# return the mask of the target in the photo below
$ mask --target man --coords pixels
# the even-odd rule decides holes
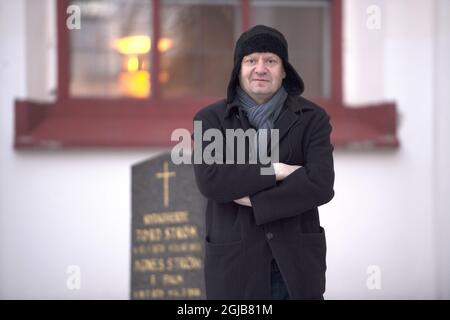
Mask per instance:
[[[253,128],[261,132],[263,128],[279,130],[279,140],[271,142],[279,145],[279,162],[269,164],[274,174],[263,174],[261,169],[268,166],[261,163],[247,161],[243,164],[226,162],[226,154],[231,148],[224,147],[223,163],[193,164],[198,188],[207,199],[206,215],[205,264],[206,295],[208,299],[322,299],[325,289],[326,247],[324,230],[320,225],[317,207],[330,201],[334,195],[333,147],[330,142],[331,127],[327,113],[320,107],[300,96],[304,89],[303,81],[288,60],[288,46],[284,37],[279,31],[259,24],[241,35],[236,44],[234,56],[234,64],[227,92],[227,98],[204,108],[196,114],[193,121],[201,121],[203,133],[209,129],[219,129],[225,134],[225,129],[246,130]],[[203,141],[199,151],[194,148],[194,154],[204,150],[210,143]],[[246,160],[252,143],[245,144]]]

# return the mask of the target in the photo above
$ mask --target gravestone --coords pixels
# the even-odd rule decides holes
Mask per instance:
[[[131,299],[205,299],[203,264],[204,213],[205,200],[196,187],[192,165],[174,165],[170,158],[170,154],[165,154],[132,166],[132,237],[131,260]]]

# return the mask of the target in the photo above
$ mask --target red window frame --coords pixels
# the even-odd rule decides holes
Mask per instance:
[[[66,9],[70,0],[57,0],[57,25],[58,89],[56,103],[40,103],[23,100],[15,100],[15,148],[64,148],[89,147],[168,147],[176,143],[170,141],[172,131],[177,128],[192,129],[192,118],[196,111],[218,98],[196,98],[188,97],[168,100],[160,97],[157,86],[153,86],[152,96],[147,99],[118,98],[84,98],[70,97],[69,92],[70,69],[69,32],[66,26]],[[397,126],[396,104],[392,102],[361,106],[357,108],[349,108],[344,105],[342,97],[342,0],[331,0],[331,95],[329,99],[311,99],[327,110],[330,115],[333,128],[332,141],[335,147],[379,147],[398,148],[399,142],[396,134]],[[158,42],[160,33],[160,0],[151,1],[153,8],[153,25],[152,48]],[[250,25],[250,0],[241,0],[242,20],[242,29],[246,30]],[[153,69],[151,73],[153,85],[158,82],[154,78],[158,73],[159,55],[156,49],[151,55]]]

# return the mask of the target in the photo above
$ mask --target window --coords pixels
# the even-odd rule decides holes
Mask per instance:
[[[172,131],[177,128],[192,128],[192,117],[197,110],[225,96],[226,88],[232,68],[234,44],[241,32],[256,24],[268,24],[281,30],[288,39],[290,60],[305,80],[306,85],[305,96],[325,107],[331,116],[333,128],[332,139],[335,146],[344,147],[357,145],[391,147],[397,147],[395,104],[389,103],[355,109],[345,107],[342,100],[342,70],[341,53],[342,0],[311,0],[291,1],[245,0],[57,0],[58,59],[58,86],[56,103],[38,103],[30,101],[16,101],[15,148],[40,147],[167,147],[175,143],[170,141]],[[81,30],[69,30],[66,25],[67,9],[72,3],[81,9]]]
[[[161,54],[161,68],[164,81],[160,82],[162,97],[220,97],[224,95],[233,64],[233,53],[236,36],[240,31],[240,6],[238,1],[195,1],[193,5],[188,1],[163,1],[161,11],[161,37],[173,40],[174,46],[171,50]]]
[[[151,26],[151,7],[149,2],[145,0],[114,0],[104,1],[90,0],[84,1],[77,0],[69,2],[79,7],[81,11],[81,21],[82,29],[69,33],[70,39],[70,97],[109,97],[113,98],[122,97],[144,98],[150,96],[149,75],[149,59]]]
[[[79,7],[81,12],[81,23],[82,29],[69,32],[70,42],[70,75],[69,96],[74,97],[100,97],[113,98],[122,97],[145,98],[150,95],[149,67],[150,37],[152,33],[152,26],[151,21],[152,17],[151,8],[148,0],[110,0],[106,1],[90,0],[74,0],[69,3]]]

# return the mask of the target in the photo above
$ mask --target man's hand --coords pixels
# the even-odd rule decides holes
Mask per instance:
[[[252,206],[249,196],[244,197],[239,199],[234,200],[234,202],[240,205],[251,207],[252,207]]]
[[[276,181],[280,181],[283,180],[297,169],[301,168],[301,166],[295,165],[290,165],[283,163],[273,163],[274,171],[275,171]]]

